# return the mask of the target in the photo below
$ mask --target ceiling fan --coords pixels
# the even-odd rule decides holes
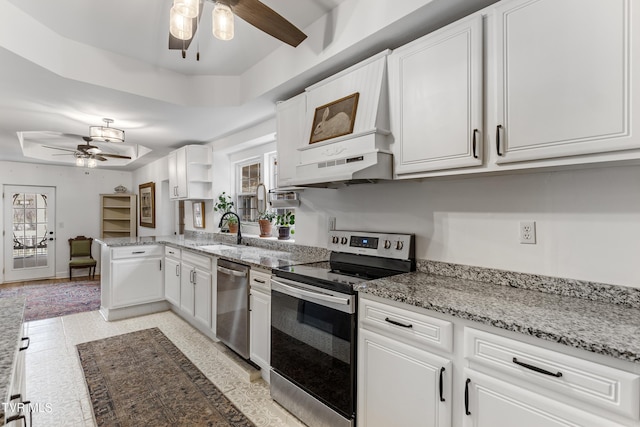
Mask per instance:
[[[224,40],[228,40],[233,37],[233,14],[264,32],[294,47],[298,46],[307,36],[290,22],[273,10],[258,0],[206,0],[214,3],[213,17],[214,35]],[[169,49],[182,49],[183,53],[189,46],[197,29],[198,23],[202,14],[204,0],[174,0],[174,6],[172,7],[169,40]],[[216,25],[218,25],[218,31],[216,35]]]
[[[77,145],[76,150],[65,148],[44,145],[43,147],[56,150],[66,151],[69,153],[61,154],[53,154],[54,156],[73,155],[76,159],[76,165],[92,167],[98,166],[96,161],[106,161],[110,158],[123,159],[131,159],[131,157],[123,155],[103,152],[101,148],[89,143],[94,140],[90,137],[83,136],[82,139],[87,143]]]

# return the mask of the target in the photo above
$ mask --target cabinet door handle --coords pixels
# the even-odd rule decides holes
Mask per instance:
[[[26,416],[24,415],[14,415],[16,416],[12,416],[6,419],[6,423],[8,426],[8,424],[21,419],[23,420],[23,425],[26,426],[27,424]]]
[[[445,402],[445,398],[443,396],[443,375],[445,371],[445,367],[441,367],[439,378],[439,388],[440,400],[441,402]]]
[[[405,324],[391,319],[387,317],[386,319],[385,317],[385,321],[394,325],[406,328],[412,328],[412,324]]]
[[[501,131],[503,127],[502,125],[497,125],[496,130],[496,148],[497,154],[498,156],[502,156],[503,154],[501,151],[501,146],[500,141]]]
[[[159,260],[159,268],[161,272],[162,270],[162,260]]]
[[[22,337],[21,341],[27,341],[26,346],[19,348],[19,351],[23,351],[27,349],[29,349],[28,348],[30,344],[30,338],[28,337]]]
[[[180,276],[180,266],[178,265],[176,265],[176,276]]]
[[[516,357],[513,357],[512,361],[516,364],[523,367],[534,371],[542,374],[557,377],[562,377],[562,373],[558,371],[558,372],[554,373],[549,371],[529,364],[522,362],[518,361]]]
[[[197,276],[197,272],[195,269],[193,272],[193,283],[195,286],[197,281],[196,274]]]
[[[472,146],[473,150],[473,156],[474,158],[478,158],[477,151],[477,139],[478,129],[474,129],[473,132]]]
[[[465,413],[467,416],[471,415],[470,411],[469,410],[469,384],[471,381],[468,377],[465,384],[465,393],[464,397],[465,407]]]

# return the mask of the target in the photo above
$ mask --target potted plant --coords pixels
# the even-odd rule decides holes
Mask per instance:
[[[276,214],[270,211],[266,211],[259,214],[258,221],[260,229],[260,237],[270,237],[272,232],[272,221],[276,218]]]
[[[278,227],[278,240],[289,240],[290,236],[294,231],[290,229],[295,223],[295,216],[292,212],[287,212],[282,215],[277,215],[276,224]]]
[[[223,214],[230,211],[233,211],[234,203],[231,196],[226,194],[227,193],[223,191],[218,197],[215,202],[213,206],[214,211]],[[232,233],[237,233],[238,229],[237,218],[230,216],[225,219],[222,229],[225,229]],[[233,228],[232,224],[235,224],[235,231],[232,231]]]

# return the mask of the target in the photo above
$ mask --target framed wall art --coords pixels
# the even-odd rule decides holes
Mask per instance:
[[[327,104],[317,107],[315,110],[309,143],[311,144],[344,135],[352,133],[356,116],[359,93],[355,93]]]
[[[149,183],[140,184],[139,187],[140,213],[140,226],[143,227],[155,228],[155,182],[147,182]]]
[[[192,202],[193,212],[193,224],[194,228],[205,228],[205,205],[204,200],[200,202]]]

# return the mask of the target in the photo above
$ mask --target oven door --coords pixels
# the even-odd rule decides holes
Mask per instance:
[[[355,416],[355,364],[356,300],[354,295],[344,294],[280,278],[271,281],[272,290],[271,331],[271,366],[275,372],[305,391],[346,418],[351,419]]]

